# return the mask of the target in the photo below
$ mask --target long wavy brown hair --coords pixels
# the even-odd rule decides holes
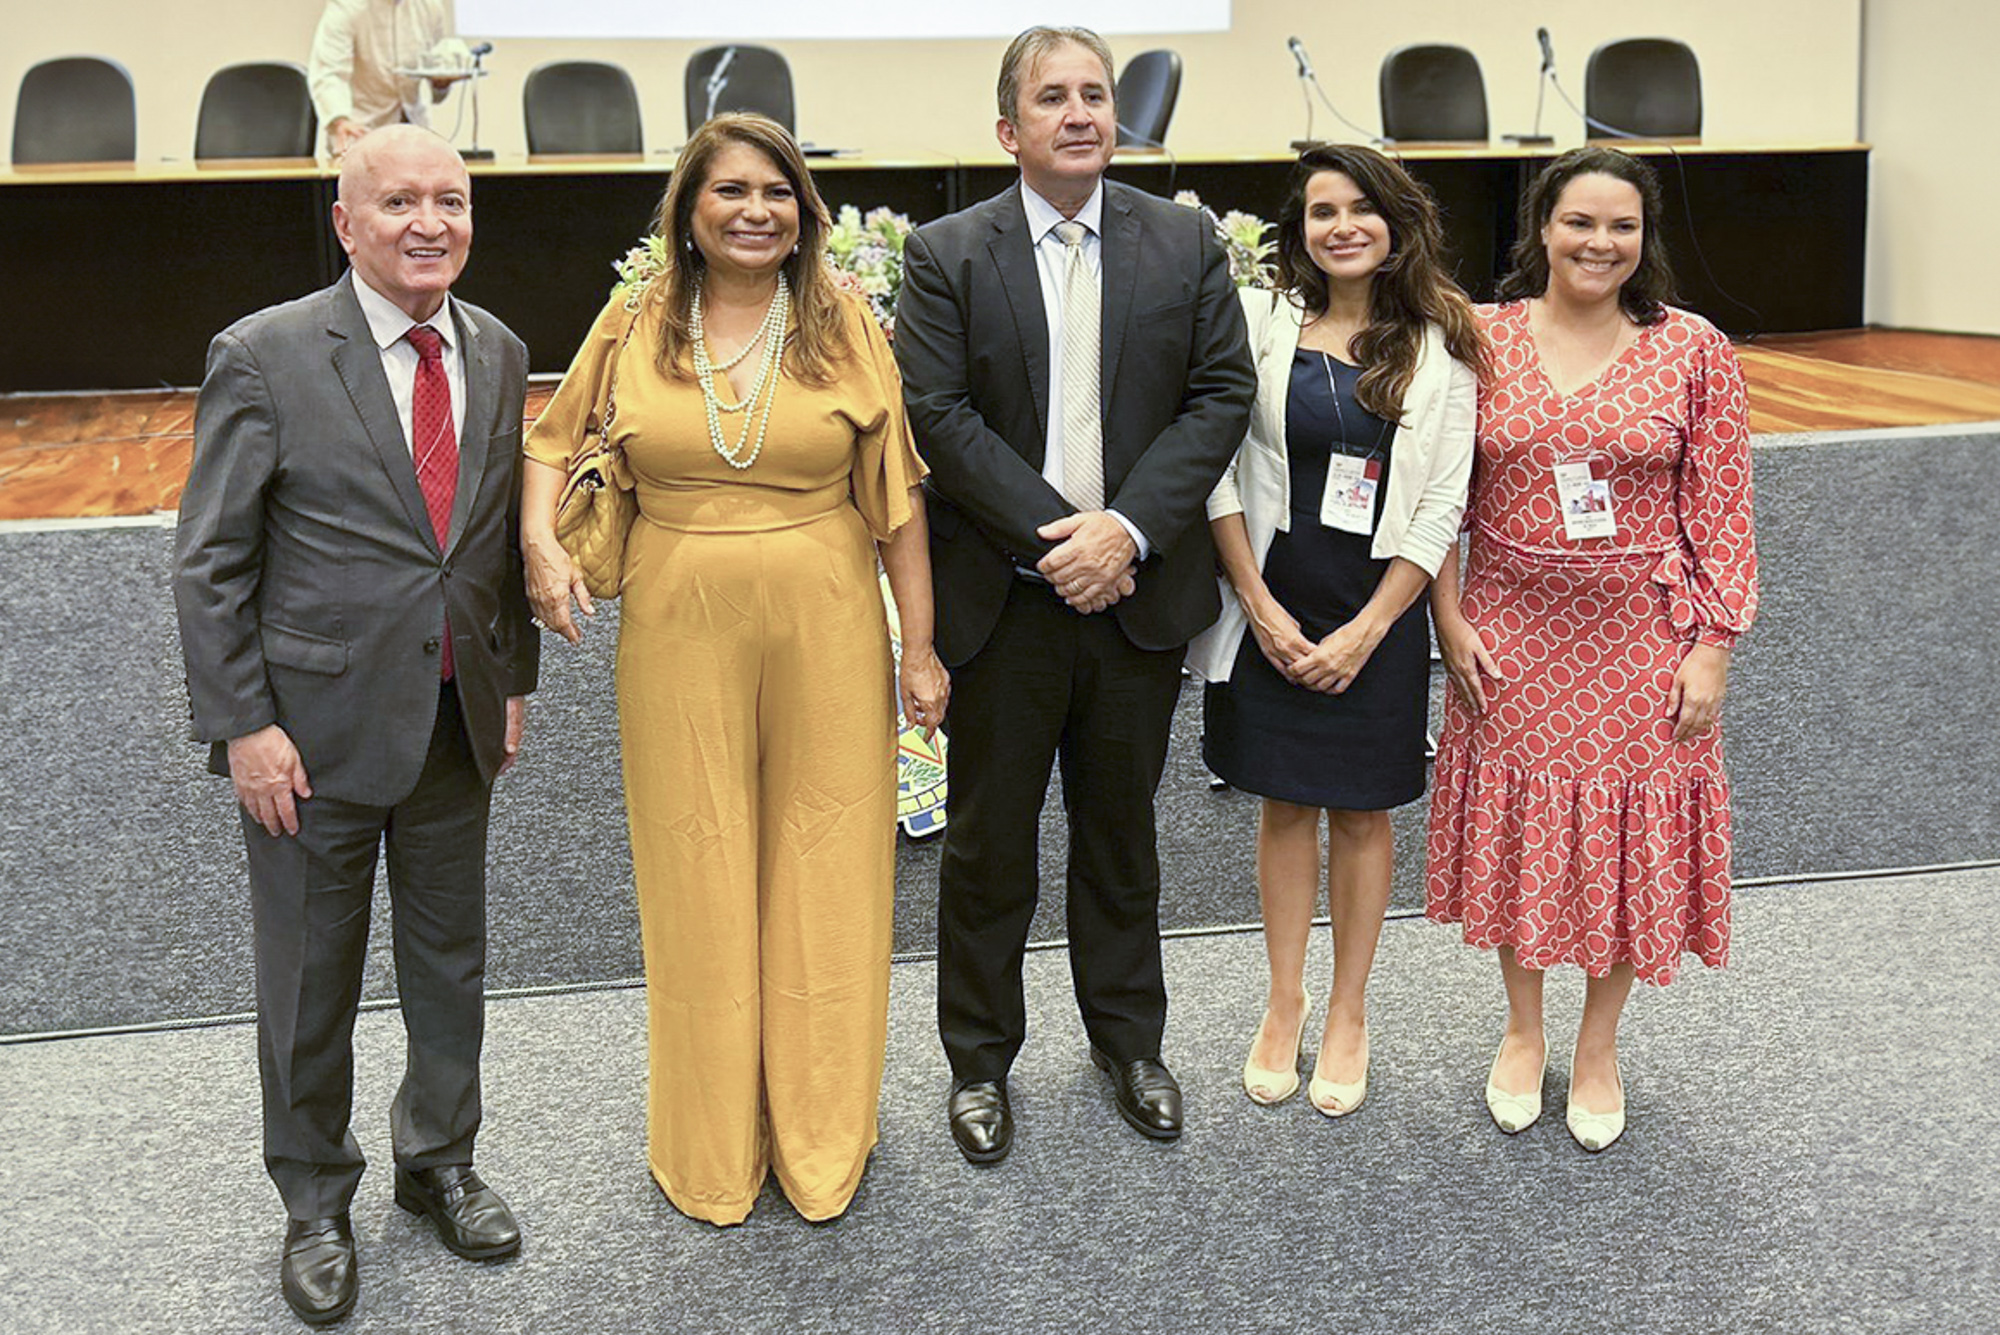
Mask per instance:
[[[659,311],[661,335],[658,365],[663,375],[692,377],[691,300],[706,271],[706,260],[693,240],[692,221],[699,192],[708,184],[713,160],[729,144],[744,144],[761,152],[792,186],[799,208],[799,244],[780,266],[790,285],[796,328],[784,351],[783,370],[797,380],[822,385],[832,378],[834,364],[848,352],[840,300],[824,256],[831,219],[794,138],[773,119],[753,113],[726,113],[712,118],[697,131],[680,152],[652,226],[667,241],[668,265],[653,281],[646,300]]]
[[[1517,237],[1511,252],[1512,269],[1498,284],[1498,296],[1507,301],[1543,296],[1551,276],[1543,230],[1549,224],[1564,188],[1578,176],[1600,174],[1625,182],[1635,187],[1642,201],[1640,258],[1636,267],[1617,294],[1622,311],[1636,324],[1650,327],[1665,318],[1665,307],[1675,300],[1675,282],[1666,250],[1661,218],[1663,210],[1659,180],[1649,165],[1624,151],[1593,145],[1570,150],[1553,159],[1533,180],[1520,205]]]
[[[1445,268],[1442,226],[1433,196],[1397,163],[1373,149],[1358,145],[1320,144],[1301,153],[1278,218],[1277,270],[1280,287],[1313,320],[1325,315],[1330,300],[1327,276],[1312,259],[1305,237],[1306,195],[1311,178],[1325,171],[1347,175],[1389,225],[1390,253],[1371,281],[1369,323],[1352,339],[1349,350],[1362,368],[1355,395],[1363,407],[1390,422],[1401,423],[1402,405],[1421,353],[1426,324],[1438,325],[1450,356],[1484,374],[1488,348],[1466,297]]]

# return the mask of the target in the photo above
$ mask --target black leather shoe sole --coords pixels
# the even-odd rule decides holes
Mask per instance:
[[[435,1228],[440,1241],[453,1253],[465,1259],[480,1261],[501,1259],[520,1251],[521,1241],[518,1236],[499,1243],[483,1246],[466,1244],[459,1239],[458,1230],[444,1214],[444,1210],[417,1187],[398,1181],[394,1193],[395,1203],[408,1213],[429,1217]]]
[[[1166,1142],[1179,1140],[1183,1129],[1178,1125],[1169,1129],[1161,1128],[1150,1124],[1136,1113],[1119,1094],[1124,1086],[1121,1078],[1110,1059],[1094,1048],[1089,1052],[1092,1062],[1112,1079],[1114,1106],[1129,1126],[1151,1139]]]

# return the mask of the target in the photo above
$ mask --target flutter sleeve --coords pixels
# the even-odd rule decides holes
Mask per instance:
[[[523,449],[526,457],[567,472],[571,459],[582,444],[586,427],[602,402],[606,385],[633,317],[621,297],[614,296],[599,314],[555,392],[524,439]]]
[[[852,499],[876,541],[886,541],[911,518],[909,493],[930,471],[917,453],[905,410],[898,368],[883,331],[858,299],[842,296],[852,354],[837,366],[844,412],[855,425],[856,443],[850,479]]]
[[[1759,599],[1757,561],[1752,510],[1752,473],[1746,387],[1739,362],[1725,335],[1703,322],[1702,337],[1696,341],[1689,383],[1689,437],[1679,468],[1677,498],[1681,528],[1690,564],[1686,584],[1693,607],[1697,642],[1731,649],[1755,618]]]

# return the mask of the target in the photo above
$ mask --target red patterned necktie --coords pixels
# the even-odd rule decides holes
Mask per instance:
[[[442,336],[427,324],[412,327],[404,336],[420,356],[413,387],[411,429],[415,473],[440,550],[446,545],[455,492],[459,456],[454,425],[449,381],[442,360]],[[450,680],[455,669],[448,619],[442,644],[440,676]]]

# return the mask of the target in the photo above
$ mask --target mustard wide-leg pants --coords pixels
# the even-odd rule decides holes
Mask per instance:
[[[848,1207],[874,1143],[886,1037],[894,862],[893,708],[891,654],[870,538],[851,503],[797,522],[783,499],[704,508],[699,523],[734,525],[724,531],[669,528],[651,513],[633,526],[616,667],[624,773],[647,977],[649,1037],[648,1159],[653,1176],[677,1210],[720,1225],[743,1221],[772,1170],[790,1201],[808,1219],[834,1218]]]

